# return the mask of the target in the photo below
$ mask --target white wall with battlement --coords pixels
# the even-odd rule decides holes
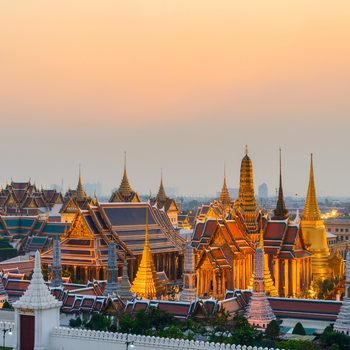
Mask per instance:
[[[225,344],[193,341],[164,338],[116,333],[74,329],[62,327],[57,327],[50,333],[50,350],[95,350],[101,348],[104,350],[125,350],[126,346],[126,341],[133,341],[135,346],[134,350],[146,350],[155,349],[162,350],[181,349],[185,350],[189,349],[226,350],[274,350],[267,348]]]
[[[8,330],[5,335],[5,347],[11,347],[12,349],[14,342],[14,323],[10,322],[0,322],[0,331],[1,339],[0,337],[1,342],[0,345],[3,346],[3,330],[6,329],[10,329],[12,330],[12,334],[9,334]]]

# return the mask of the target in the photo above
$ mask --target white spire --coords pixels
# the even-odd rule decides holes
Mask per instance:
[[[41,270],[40,254],[39,251],[36,251],[35,258],[35,262],[34,271],[31,282],[27,290],[24,294],[13,306],[16,308],[20,308],[37,310],[42,309],[47,309],[61,306],[62,302],[55,299],[55,297],[51,294],[47,285],[45,284]]]

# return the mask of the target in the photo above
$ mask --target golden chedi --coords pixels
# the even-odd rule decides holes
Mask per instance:
[[[321,218],[317,200],[314,180],[312,153],[311,155],[310,178],[306,201],[302,216],[301,226],[305,242],[309,247],[310,252],[314,254],[312,258],[312,271],[313,279],[320,278],[326,278],[331,277],[332,273],[329,263],[330,252],[327,244],[326,233],[324,222]]]
[[[147,298],[153,299],[152,298],[160,296],[164,290],[162,286],[158,276],[155,268],[151,250],[149,244],[148,219],[148,206],[146,209],[146,225],[145,240],[145,244],[140,265],[139,265],[135,280],[133,282],[131,289],[131,293],[136,293],[138,297]]]
[[[241,162],[240,175],[240,179],[239,194],[236,200],[236,205],[241,211],[244,217],[248,232],[249,233],[257,233],[257,212],[256,199],[254,194],[253,175],[253,171],[251,159],[248,155],[248,151],[246,146],[245,155]]]

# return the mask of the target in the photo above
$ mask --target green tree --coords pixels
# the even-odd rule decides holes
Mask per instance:
[[[321,338],[320,339],[322,346],[323,349],[332,348],[333,344],[337,344],[340,350],[349,350],[350,348],[350,337],[342,333],[332,331],[334,332],[329,332],[325,334],[322,334]]]
[[[302,335],[306,335],[305,329],[304,328],[300,322],[298,322],[295,326],[293,330],[292,334]]]
[[[172,325],[177,325],[181,322],[180,321],[174,317],[174,315],[164,310],[159,310],[158,308],[152,307],[148,309],[148,313],[150,322],[150,328],[154,328],[159,331],[163,331],[166,327],[168,327]]]
[[[108,330],[110,326],[110,320],[105,316],[98,314],[94,314],[90,320],[90,321],[86,323],[86,328],[89,329],[99,331],[108,331]]]
[[[276,342],[275,346],[280,349],[291,350],[315,350],[314,344],[311,341],[307,340],[288,340],[290,341],[286,341]]]
[[[150,326],[151,324],[149,316],[144,309],[140,309],[136,311],[133,329],[133,331],[136,335],[137,334],[145,335],[146,331],[150,329]]]
[[[279,336],[280,332],[280,327],[277,321],[276,320],[272,320],[268,325],[265,331],[265,334],[268,339],[270,339],[274,340]]]
[[[134,327],[134,321],[129,314],[125,314],[119,321],[119,331],[122,333],[131,333]]]
[[[171,325],[171,326],[164,330],[165,331],[159,332],[159,336],[161,337],[170,338],[182,339],[184,338],[184,334],[183,333],[179,328],[174,325]]]
[[[42,266],[41,268],[43,277],[45,281],[48,281],[49,276],[49,272],[48,269]],[[34,272],[34,271],[33,269],[27,278],[29,280],[31,280]]]

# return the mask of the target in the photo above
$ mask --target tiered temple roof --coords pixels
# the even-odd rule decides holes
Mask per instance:
[[[147,207],[149,214],[149,237],[150,247],[153,253],[168,252],[179,252],[185,240],[178,236],[167,217],[166,213],[155,206],[152,206],[148,203],[100,203],[96,201],[95,205],[88,205],[87,210],[78,210],[70,228],[64,236],[61,243],[62,251],[61,259],[62,265],[85,266],[107,266],[108,254],[108,244],[112,240],[116,243],[118,264],[120,267],[123,263],[126,256],[127,260],[133,259],[137,256],[142,254],[145,242],[146,220],[144,213]],[[42,263],[52,264],[52,248],[42,255]]]
[[[62,207],[59,213],[63,216],[62,217],[66,215],[72,215],[72,216],[76,213],[78,208],[83,210],[87,210],[88,205],[91,201],[91,198],[88,197],[85,192],[81,181],[81,171],[79,167],[79,178],[76,190],[73,190],[69,189],[66,194],[65,196],[65,200]]]
[[[141,201],[137,193],[138,192],[133,191],[129,183],[129,181],[127,177],[126,166],[126,155],[125,153],[124,162],[124,170],[123,177],[121,183],[119,187],[112,195],[109,201],[110,202],[141,202]]]
[[[62,194],[54,189],[47,190],[42,188],[38,189],[35,184],[31,184],[31,181],[25,182],[13,182],[11,179],[11,183],[6,185],[4,189],[0,188],[0,210],[1,214],[12,215],[35,215],[44,212],[49,212],[57,204],[62,204],[64,200]]]
[[[70,225],[58,222],[49,222],[46,220],[42,219],[38,216],[33,217],[27,216],[0,216],[0,237],[6,239],[11,242],[15,243],[19,251],[28,252],[32,252],[38,250],[44,251],[48,249],[52,243],[52,239],[57,236],[62,236],[64,232]]]
[[[167,196],[163,185],[162,174],[161,176],[161,180],[158,192],[155,198],[151,199],[151,203],[153,204],[157,203],[158,207],[159,208],[163,208],[167,212],[171,211],[174,212],[179,212],[178,206],[177,205],[175,199],[172,199]]]
[[[220,220],[207,218],[206,222],[197,222],[194,231],[192,241],[192,246],[196,249],[197,253],[204,254],[204,251],[210,249],[212,241],[215,235],[220,235],[227,245],[231,248],[232,252],[236,258],[241,258],[249,254],[254,253],[255,247],[251,240],[249,235],[244,227],[239,221],[239,217],[228,220]],[[273,254],[276,258],[289,259],[295,259],[313,255],[306,248],[301,231],[298,223],[290,222],[287,220],[282,221],[272,220],[267,215],[262,218],[264,249],[267,254]]]

